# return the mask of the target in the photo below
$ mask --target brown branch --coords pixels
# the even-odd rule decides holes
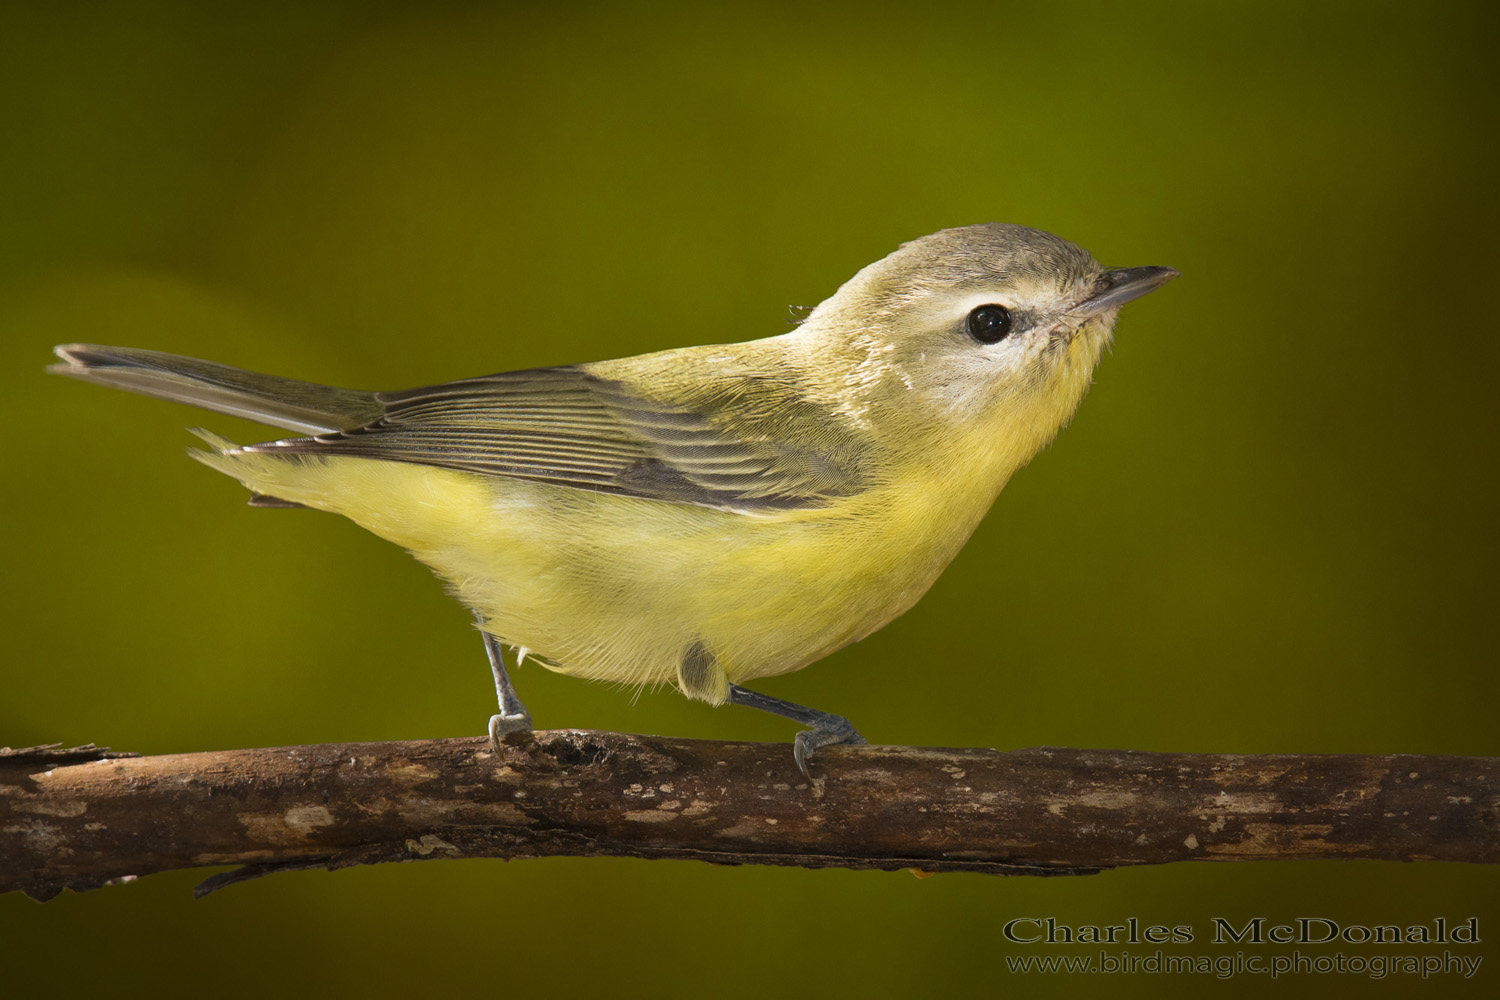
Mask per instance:
[[[1007,752],[901,747],[829,747],[817,752],[813,783],[800,777],[787,745],[663,739],[606,732],[563,730],[536,733],[496,755],[483,738],[289,747],[143,757],[109,754],[91,749],[0,751],[0,891],[21,890],[39,899],[136,875],[206,865],[249,866],[206,882],[203,891],[274,870],[463,857],[620,856],[808,866],[1027,874],[1085,874],[1116,866],[1191,860],[1382,859],[1500,863],[1500,759],[1423,756],[1203,755],[1043,748]]]

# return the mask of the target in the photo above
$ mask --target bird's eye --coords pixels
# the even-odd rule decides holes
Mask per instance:
[[[1003,339],[1012,332],[1013,322],[1010,310],[1001,305],[991,304],[977,307],[970,312],[967,318],[967,332],[976,340],[985,344],[993,344]]]

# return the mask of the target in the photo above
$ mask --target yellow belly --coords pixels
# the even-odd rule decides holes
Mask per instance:
[[[409,464],[350,458],[306,459],[220,451],[201,455],[206,463],[238,479],[253,490],[347,516],[369,530],[408,549],[446,581],[460,600],[484,617],[486,630],[507,643],[528,648],[566,674],[627,684],[676,683],[688,696],[718,704],[727,696],[727,685],[798,669],[885,625],[919,599],[965,541],[984,509],[966,518],[912,504],[911,496],[939,491],[876,490],[822,509],[743,514]],[[711,652],[718,666],[705,677],[678,675],[685,653],[697,642]]]

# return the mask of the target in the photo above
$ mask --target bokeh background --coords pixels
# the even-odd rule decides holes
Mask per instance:
[[[1496,250],[1494,29],[1479,3],[840,4],[9,3],[0,8],[0,540],[4,669],[0,745],[94,742],[146,753],[479,733],[491,709],[491,680],[465,613],[403,552],[330,515],[247,509],[242,488],[182,457],[196,423],[244,440],[271,436],[250,425],[43,375],[53,343],[80,340],[158,348],[336,384],[382,388],[784,332],[790,305],[812,305],[900,242],[942,227],[1000,219],[1057,231],[1114,265],[1173,264],[1182,279],[1130,308],[1075,424],[1011,484],[960,559],[910,615],[811,669],[760,684],[766,692],[849,715],[874,742],[940,745],[1118,747],[1181,751],[1497,754]],[[1276,984],[1290,994],[1491,995],[1500,974],[1500,872],[1451,864],[1180,865],[1053,880],[710,867],[691,863],[559,859],[433,864],[280,875],[192,902],[193,871],[40,904],[0,897],[0,949],[14,994],[263,996],[269,990],[341,995],[884,996],[1260,995],[1264,977],[1013,974],[1004,957],[1095,952],[1005,943],[999,927],[1013,917],[1192,925],[1207,956],[1209,918],[1322,916],[1361,925],[1480,918],[1477,979],[1301,975]],[[539,725],[787,741],[793,728],[757,713],[590,685],[527,666],[518,681]],[[1343,948],[1348,954],[1441,953],[1440,947]]]

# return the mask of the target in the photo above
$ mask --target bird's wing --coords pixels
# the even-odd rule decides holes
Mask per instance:
[[[844,456],[853,451],[821,432],[813,445],[796,446],[776,432],[776,417],[741,421],[752,433],[733,434],[714,418],[715,403],[756,398],[758,387],[731,378],[695,408],[651,400],[623,383],[593,375],[575,366],[513,372],[376,395],[386,412],[381,419],[357,429],[248,446],[247,451],[359,457],[422,464],[495,476],[540,481],[573,488],[737,510],[817,507],[855,490],[860,476]]]

